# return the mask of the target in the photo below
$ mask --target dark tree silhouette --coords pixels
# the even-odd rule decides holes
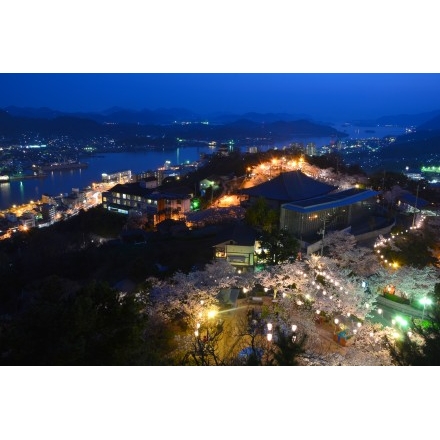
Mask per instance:
[[[0,338],[0,352],[3,363],[9,365],[143,365],[157,362],[157,358],[151,350],[147,352],[146,337],[148,318],[144,310],[144,305],[137,301],[135,296],[127,295],[123,296],[116,290],[103,283],[92,283],[80,288],[73,283],[56,277],[51,277],[35,284],[33,291],[29,291],[21,312],[11,320],[3,322]]]
[[[429,311],[426,315],[426,319],[422,321],[413,318],[411,328],[412,336],[404,331],[402,339],[392,340],[388,339],[391,355],[398,365],[405,366],[440,366],[440,305],[437,300],[431,307]],[[422,339],[423,343],[419,344],[416,340],[413,335],[418,336]]]

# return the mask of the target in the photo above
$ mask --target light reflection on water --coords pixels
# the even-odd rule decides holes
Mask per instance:
[[[172,165],[199,160],[201,153],[209,153],[213,151],[207,147],[187,147],[170,150],[156,150],[139,153],[110,153],[82,159],[82,161],[88,164],[87,168],[79,169],[51,171],[46,178],[35,178],[12,181],[8,183],[2,183],[0,187],[0,210],[6,210],[14,204],[18,205],[27,203],[31,200],[40,200],[43,194],[48,194],[54,196],[72,192],[72,188],[83,188],[88,186],[93,182],[101,182],[103,173],[112,173],[120,171],[130,170],[134,173],[139,173],[143,171],[154,170],[163,165],[168,160]]]
[[[213,152],[208,146],[185,147],[167,150],[154,150],[138,153],[110,153],[88,158],[81,160],[87,163],[89,168],[60,171],[53,171],[45,178],[27,179],[0,184],[0,210],[6,210],[14,204],[19,205],[33,200],[40,200],[43,194],[47,194],[55,196],[64,193],[70,193],[73,188],[83,188],[88,186],[93,182],[100,182],[102,173],[112,173],[120,171],[131,170],[133,174],[156,169],[168,161],[173,165],[200,160],[201,153],[208,154]],[[395,135],[404,133],[404,127],[345,127],[338,125],[334,127],[341,131],[345,130],[352,138],[361,138],[382,137],[386,135]],[[314,138],[308,138],[294,139],[290,142],[278,143],[276,147],[280,148],[292,142],[300,142],[305,143],[314,142],[318,148],[329,144],[332,138],[328,137]],[[261,150],[266,150],[274,146],[261,146]],[[248,151],[244,146],[241,151]],[[373,132],[367,132],[370,128]]]

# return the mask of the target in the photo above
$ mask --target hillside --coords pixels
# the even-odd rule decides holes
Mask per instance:
[[[50,118],[38,118],[26,116],[15,116],[5,111],[0,111],[0,135],[5,141],[13,142],[24,134],[36,135],[47,138],[62,136],[69,136],[74,139],[91,138],[97,136],[110,136],[123,146],[129,145],[170,147],[196,141],[207,142],[214,140],[221,142],[233,139],[237,144],[249,142],[253,143],[258,139],[268,144],[273,142],[286,141],[296,137],[345,136],[347,134],[338,131],[332,127],[311,122],[307,120],[289,121],[278,121],[267,123],[253,121],[249,119],[242,119],[225,124],[210,124],[197,122],[191,123],[171,123],[167,124],[159,123],[150,124],[130,123],[126,112],[111,111],[112,118],[119,114],[118,122],[104,123],[91,119],[69,115],[57,115],[44,108],[43,113],[47,116],[55,116]],[[36,114],[27,109],[26,114]]]

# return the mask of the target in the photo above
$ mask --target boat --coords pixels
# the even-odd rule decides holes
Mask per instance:
[[[14,174],[7,177],[9,177],[9,181],[15,181],[20,180],[27,179],[44,178],[48,176],[48,174],[43,173],[40,173],[36,174]]]
[[[40,171],[47,172],[59,170],[65,170],[78,169],[87,168],[89,164],[76,161],[69,161],[67,162],[58,162],[36,166]]]

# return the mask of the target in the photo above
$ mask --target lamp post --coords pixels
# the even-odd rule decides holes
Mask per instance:
[[[334,334],[336,334],[338,330],[339,319],[337,318],[335,318],[334,321]]]
[[[267,341],[272,341],[272,336],[273,338],[272,331],[272,323],[268,322],[270,323],[267,323],[267,327],[268,331],[267,336]]]
[[[297,338],[296,332],[297,328],[297,325],[293,324],[291,328],[292,330],[293,335],[292,336],[292,342],[295,342]]]
[[[382,316],[383,311],[380,307],[377,311],[380,316]]]
[[[425,309],[426,305],[430,305],[432,304],[432,300],[430,298],[424,297],[420,300],[420,303],[423,305],[422,320],[424,319]]]
[[[325,215],[324,217],[323,224],[323,228],[318,231],[318,234],[321,235],[322,235],[321,244],[321,248],[320,252],[321,256],[323,256],[324,246],[324,241],[326,226],[327,217]]]
[[[394,322],[393,326],[394,324],[398,324],[400,330],[402,331],[403,329],[404,328],[408,326],[408,323],[403,317],[399,316],[395,316]]]
[[[209,340],[209,320],[217,315],[217,311],[213,310],[209,310],[207,313],[207,340]]]
[[[203,318],[204,313],[200,311],[198,315],[201,320],[205,321],[206,325],[206,338],[208,341],[209,337],[209,320],[217,315],[217,311],[215,310],[208,310],[206,314],[206,322]],[[201,327],[201,324],[198,320],[196,323],[196,329],[194,333],[196,337],[198,337],[200,333],[199,331]],[[199,303],[203,306],[204,302],[203,300]]]

